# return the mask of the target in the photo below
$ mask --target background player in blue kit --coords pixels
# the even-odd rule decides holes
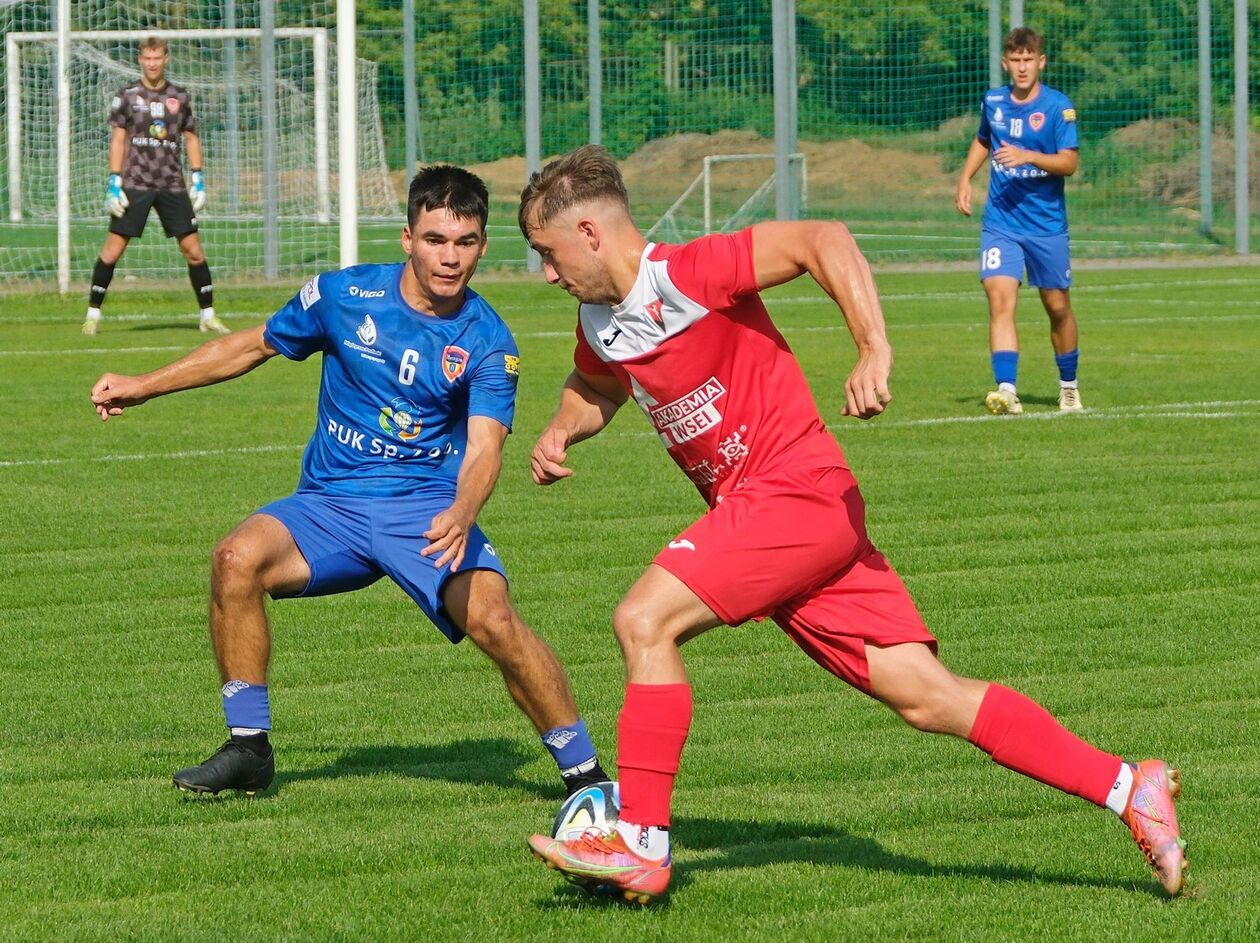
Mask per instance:
[[[978,132],[967,155],[956,189],[956,208],[965,216],[971,216],[972,178],[992,153],[989,192],[982,223],[980,275],[989,303],[991,359],[997,388],[986,396],[986,407],[994,414],[1020,414],[1023,410],[1016,387],[1019,350],[1015,315],[1020,283],[1026,269],[1030,285],[1037,286],[1051,325],[1051,338],[1060,377],[1059,409],[1076,412],[1083,408],[1077,385],[1078,331],[1070,300],[1071,267],[1063,180],[1077,171],[1079,161],[1076,113],[1070,99],[1039,81],[1046,64],[1043,38],[1031,29],[1020,27],[1009,32],[1004,40],[1002,63],[1011,84],[985,92]]]
[[[519,366],[518,350],[506,325],[486,302],[467,286],[486,247],[487,191],[479,177],[457,167],[435,166],[421,171],[412,182],[402,242],[406,263],[358,266],[317,276],[263,325],[224,336],[155,371],[139,376],[102,375],[90,395],[102,421],[160,395],[217,383],[246,373],[278,354],[299,361],[318,351],[323,355],[317,427],[305,451],[297,493],[259,509],[219,543],[212,557],[210,625],[230,739],[205,762],[174,774],[178,787],[199,792],[266,789],[275,774],[267,675],[271,640],[263,597],[313,596],[355,590],[389,575],[453,643],[467,634],[500,668],[514,701],[533,723],[558,764],[568,791],[606,779],[577,710],[567,677],[552,651],[522,620],[510,601],[503,565],[475,519],[498,479],[504,442],[512,423]]]

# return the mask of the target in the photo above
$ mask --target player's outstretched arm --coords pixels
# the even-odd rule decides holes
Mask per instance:
[[[247,373],[278,353],[264,339],[264,324],[253,328],[241,330],[206,343],[179,359],[147,374],[132,376],[104,373],[92,388],[91,401],[102,422],[121,414],[126,407],[139,405],[155,397],[184,390],[215,384]]]
[[[955,203],[956,209],[964,216],[971,216],[972,206],[972,187],[971,180],[989,156],[989,147],[977,139],[973,138],[956,186]]]
[[[846,401],[843,414],[865,419],[879,414],[891,400],[888,384],[892,366],[892,351],[887,339],[883,315],[874,281],[868,264],[849,231],[841,222],[767,222],[752,226],[753,258],[757,286],[762,289],[785,283],[807,272],[840,308],[858,350],[858,361],[846,382]]]
[[[469,534],[477,516],[495,487],[501,468],[503,446],[509,429],[494,419],[482,416],[469,416],[465,452],[458,476],[455,499],[449,508],[435,516],[424,534],[431,544],[420,552],[422,556],[439,555],[435,565],[441,567],[450,561],[452,573],[457,571],[464,558]]]
[[[590,375],[574,370],[566,380],[556,414],[540,436],[531,454],[531,466],[534,483],[547,486],[563,478],[572,477],[573,471],[565,465],[568,446],[594,436],[608,424],[628,396],[615,378]]]

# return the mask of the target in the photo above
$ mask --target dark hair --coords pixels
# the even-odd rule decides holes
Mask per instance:
[[[408,226],[414,226],[420,214],[427,210],[445,208],[457,217],[477,220],[484,233],[487,224],[489,195],[485,183],[476,175],[460,167],[443,164],[426,166],[418,172],[410,183],[408,197]]]
[[[169,54],[169,48],[166,40],[158,36],[152,35],[144,38],[140,45],[140,51],[141,53],[147,50],[154,49],[159,50],[165,53]]]
[[[1006,35],[1003,42],[1003,54],[1009,54],[1020,51],[1025,51],[1040,55],[1044,53],[1044,41],[1042,35],[1030,28],[1021,26],[1010,30]]]
[[[603,199],[618,202],[628,210],[629,206],[624,180],[614,158],[604,147],[597,145],[584,145],[545,166],[531,176],[521,195],[518,223],[527,240],[531,229],[544,227],[554,218],[572,206]]]

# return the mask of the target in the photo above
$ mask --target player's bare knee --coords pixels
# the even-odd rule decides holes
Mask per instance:
[[[509,605],[504,603],[485,606],[474,612],[470,612],[464,630],[466,635],[484,652],[492,658],[497,659],[519,653],[527,644],[533,634]]]
[[[902,705],[895,708],[900,717],[910,726],[918,731],[935,733],[944,732],[950,729],[943,703],[929,697],[916,701],[912,704]]]
[[[624,652],[628,655],[638,649],[654,647],[673,640],[673,636],[666,620],[649,607],[628,599],[622,601],[614,613],[613,620],[614,633]]]
[[[968,681],[947,673],[924,681],[913,698],[893,706],[896,711],[906,723],[917,730],[932,733],[947,733],[965,736],[974,710],[970,708]]]
[[[197,266],[205,263],[205,255],[200,249],[194,250],[187,249],[183,251],[187,262],[190,266]]]
[[[216,593],[237,594],[244,592],[252,593],[261,590],[262,565],[258,555],[252,552],[248,544],[231,536],[221,540],[212,553],[212,587]]]

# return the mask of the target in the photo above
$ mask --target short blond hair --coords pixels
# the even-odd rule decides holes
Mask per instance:
[[[542,228],[569,208],[581,204],[601,200],[612,200],[629,210],[628,198],[623,178],[615,160],[605,147],[597,145],[585,145],[551,162],[532,175],[521,194],[517,223],[528,241],[530,229]]]

